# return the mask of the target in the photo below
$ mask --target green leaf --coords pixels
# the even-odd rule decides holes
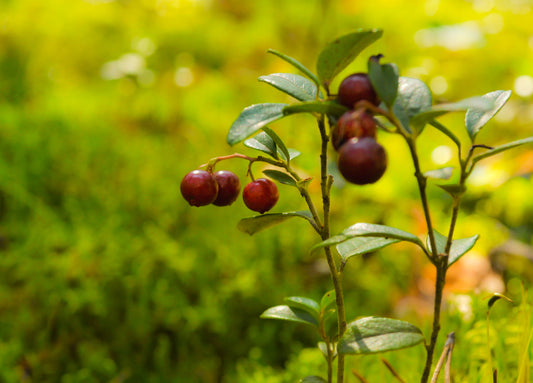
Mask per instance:
[[[460,141],[455,134],[450,131],[450,130],[440,123],[435,120],[430,120],[429,123],[431,125],[440,131],[447,136],[456,144],[460,151],[461,146],[461,142]]]
[[[251,235],[263,230],[281,223],[289,219],[296,217],[300,217],[305,219],[311,222],[313,217],[309,211],[295,211],[293,212],[273,213],[269,214],[265,214],[247,218],[240,220],[237,226],[239,230]]]
[[[481,160],[491,156],[495,155],[504,151],[509,150],[524,144],[533,143],[533,136],[515,141],[496,147],[486,152],[476,156],[472,160],[472,164],[474,164]]]
[[[392,244],[396,243],[400,241],[399,239],[395,239],[378,237],[358,237],[348,240],[337,245],[337,249],[340,255],[342,260],[345,262],[353,256],[366,254],[375,251]]]
[[[363,50],[368,46],[380,38],[383,32],[379,29],[361,30],[341,37],[328,44],[320,53],[317,60],[317,71],[319,79],[327,89],[335,77],[335,76],[348,66],[359,54]]]
[[[453,167],[444,167],[446,168],[442,168],[428,171],[424,173],[424,176],[428,178],[438,179],[445,180],[449,179],[452,175],[453,169]]]
[[[296,74],[282,73],[275,73],[268,75],[259,77],[258,81],[264,82],[297,99],[301,101],[310,101],[316,99],[318,89],[316,85],[305,77]]]
[[[490,310],[495,303],[499,300],[503,298],[504,299],[511,303],[514,303],[513,300],[502,294],[498,293],[493,293],[491,297],[488,302],[488,309]]]
[[[288,104],[278,103],[264,103],[262,104],[256,104],[245,108],[231,126],[227,136],[227,140],[228,144],[233,145],[247,138],[266,125],[285,116],[282,109]]]
[[[448,259],[448,267],[457,261],[465,254],[472,249],[479,237],[479,235],[474,235],[474,236],[466,238],[454,240],[452,242]],[[434,230],[434,235],[438,254],[444,253],[447,240],[447,237]],[[426,241],[427,243],[427,247],[431,249],[430,241],[428,236]]]
[[[350,109],[333,101],[310,101],[296,104],[288,105],[283,110],[283,114],[288,115],[298,113],[316,113],[332,115],[338,117],[339,117]]]
[[[466,191],[465,187],[458,184],[446,184],[442,185],[436,185],[445,191],[453,198],[455,198],[461,195]]]
[[[423,125],[429,122],[435,118],[450,112],[465,111],[473,109],[481,111],[486,111],[490,110],[495,106],[493,101],[483,97],[472,97],[470,98],[464,99],[454,103],[446,103],[434,105],[427,109],[420,112],[412,117],[411,122],[414,125]]]
[[[333,303],[335,303],[336,298],[334,290],[329,290],[331,291],[326,292],[321,299],[320,306],[322,311],[326,311]]]
[[[346,331],[339,341],[338,346],[338,350],[339,354],[367,354],[378,353],[406,348],[424,342],[424,337],[420,329],[410,323],[394,319],[375,317],[367,317],[348,323]]]
[[[305,324],[309,324],[314,326],[318,326],[318,321],[312,315],[305,311],[297,308],[290,307],[286,305],[279,305],[268,309],[261,314],[260,318],[267,319],[276,319],[281,320],[292,321]]]
[[[273,179],[283,184],[284,184],[292,186],[297,187],[297,183],[295,179],[291,176],[288,174],[280,171],[269,169],[263,171],[264,174]]]
[[[288,148],[289,155],[290,159],[291,160],[297,157],[301,154],[300,152],[294,149]]]
[[[255,149],[267,154],[276,159],[278,158],[277,151],[277,145],[268,134],[264,132],[261,132],[254,137],[244,141],[244,145],[250,148]]]
[[[319,342],[318,345],[318,347],[324,357],[327,361],[328,355],[328,351],[327,344],[324,342]],[[336,352],[336,345],[337,344],[333,343],[333,356],[332,354],[333,359],[335,359],[337,355]]]
[[[306,311],[312,315],[317,319],[318,319],[320,311],[320,307],[318,303],[312,299],[304,297],[288,297],[284,299],[288,306]]]
[[[327,383],[327,381],[323,378],[319,376],[308,376],[298,381],[301,383]]]
[[[465,119],[465,124],[470,137],[474,141],[476,136],[483,126],[485,126],[488,121],[493,118],[508,100],[511,94],[510,90],[505,91],[501,90],[490,92],[480,97],[491,102],[492,100],[493,106],[488,110],[475,107],[469,109],[466,114]]]
[[[267,52],[273,54],[292,65],[303,73],[310,79],[318,86],[320,85],[320,82],[316,75],[313,73],[307,68],[305,66],[295,59],[278,51],[269,48]]]
[[[402,125],[405,131],[409,133],[413,133],[410,127],[410,121],[412,117],[418,114],[422,111],[430,108],[432,101],[431,92],[425,83],[417,79],[405,77],[399,77],[398,93],[393,108],[394,113]]]
[[[290,156],[289,152],[284,143],[278,135],[271,129],[267,127],[264,127],[263,130],[265,133],[269,135],[272,140],[276,143],[278,150],[278,152],[282,155],[283,159],[287,162],[290,160]]]
[[[423,245],[419,238],[412,234],[398,229],[382,225],[363,223],[358,223],[344,230],[341,234],[332,237],[319,243],[313,247],[311,251],[314,251],[323,247],[336,245],[352,238],[359,237],[378,237],[388,239],[396,239],[402,241],[406,241],[414,243],[424,249]]]
[[[375,90],[379,97],[385,104],[389,108],[393,105],[397,95],[399,78],[398,67],[394,64],[389,63],[387,64],[380,64],[378,59],[371,58],[368,62],[368,76]]]

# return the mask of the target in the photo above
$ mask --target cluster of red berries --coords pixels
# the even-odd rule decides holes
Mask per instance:
[[[185,200],[192,206],[203,206],[211,204],[218,206],[229,206],[236,200],[240,192],[240,179],[231,171],[221,170],[214,173],[204,170],[195,170],[188,173],[183,179],[180,186],[181,193]],[[243,190],[243,201],[248,208],[261,214],[269,210],[277,203],[279,196],[278,189],[274,182],[268,179],[261,178],[248,183]]]
[[[351,109],[339,118],[331,133],[331,140],[334,148],[339,152],[338,163],[338,169],[345,179],[349,182],[360,185],[373,183],[380,179],[387,167],[387,156],[385,150],[376,140],[376,123],[373,117],[364,109],[359,109],[354,110],[354,106],[360,101],[365,100],[378,107],[380,101],[366,73],[355,73],[345,78],[341,83],[338,90],[337,102]]]

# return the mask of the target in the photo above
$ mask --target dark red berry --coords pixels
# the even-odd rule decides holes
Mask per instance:
[[[339,86],[337,99],[339,103],[351,109],[354,108],[354,104],[362,100],[366,100],[375,105],[379,105],[379,99],[366,73],[355,73],[345,78]]]
[[[239,194],[240,190],[240,181],[238,177],[233,173],[225,170],[221,170],[214,173],[215,179],[218,185],[218,194],[213,204],[217,206],[227,206],[232,204],[237,198]]]
[[[216,199],[218,191],[218,185],[212,173],[202,170],[195,170],[188,173],[183,179],[180,186],[181,193],[185,200],[192,206],[203,206],[211,204]]]
[[[274,182],[268,179],[261,178],[247,184],[243,190],[243,199],[245,204],[248,208],[261,214],[269,210],[277,203],[279,196],[278,189]]]
[[[376,137],[376,123],[371,115],[364,111],[348,111],[341,116],[331,134],[331,140],[335,150],[339,150],[342,145],[351,138],[366,137]]]
[[[365,137],[361,138],[353,138],[346,142],[341,148],[339,152],[338,165],[338,169],[347,181],[356,184],[361,185],[373,183],[380,179],[387,167],[387,156],[384,148],[371,137]]]

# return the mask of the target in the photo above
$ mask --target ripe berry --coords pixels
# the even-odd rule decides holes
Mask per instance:
[[[277,186],[270,179],[261,178],[247,184],[243,190],[243,199],[246,206],[250,209],[258,212],[262,214],[272,208],[277,203],[279,196]]]
[[[353,138],[346,142],[341,148],[339,152],[338,165],[338,169],[347,181],[355,184],[362,185],[377,182],[385,172],[387,165],[387,156],[384,148],[371,137],[364,137],[359,139]]]
[[[352,112],[354,111],[348,111],[341,116],[331,134],[331,140],[335,150],[339,150],[342,145],[351,138],[356,137],[371,137],[375,138],[376,134],[376,123],[371,115],[363,111]]]
[[[366,100],[377,106],[379,103],[378,97],[366,73],[355,73],[345,78],[339,86],[337,99],[339,103],[351,109],[354,108],[355,103],[362,100]]]
[[[183,179],[180,186],[181,193],[185,200],[192,206],[202,206],[210,204],[216,199],[218,191],[218,185],[212,173],[202,170],[195,170],[188,173]]]
[[[240,190],[240,181],[238,177],[233,173],[229,171],[221,170],[214,173],[214,177],[218,185],[218,194],[213,204],[217,206],[227,206],[232,204],[237,198],[239,194]]]

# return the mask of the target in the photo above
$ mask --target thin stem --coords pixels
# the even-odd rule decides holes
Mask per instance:
[[[321,236],[324,241],[330,237],[330,190],[334,179],[328,175],[327,166],[327,151],[329,138],[326,131],[324,118],[323,116],[318,119],[318,124],[321,137],[321,152],[320,156],[321,182],[321,188],[323,207],[323,223]],[[338,323],[338,337],[340,338],[346,330],[346,318],[341,274],[338,270],[332,253],[330,247],[324,247],[325,253],[335,291]],[[344,356],[339,354],[337,358],[337,383],[344,383]]]

